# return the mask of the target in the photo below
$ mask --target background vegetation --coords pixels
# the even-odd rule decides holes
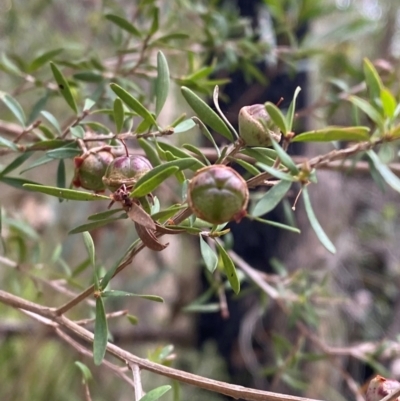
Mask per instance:
[[[258,26],[240,15],[233,2],[180,0],[172,1],[39,1],[5,0],[0,6],[0,191],[1,197],[0,400],[140,399],[140,376],[145,390],[167,391],[163,399],[222,399],[222,393],[245,399],[285,400],[263,390],[326,400],[363,399],[364,383],[374,373],[399,378],[399,249],[396,236],[399,225],[399,104],[400,10],[389,0],[318,1],[264,0],[258,14]],[[171,205],[185,205],[186,185],[199,165],[177,172],[154,191],[160,205],[159,223],[173,216],[187,222],[186,234],[166,236],[169,246],[163,252],[142,249],[133,222],[125,216],[94,226],[81,226],[98,221],[87,217],[106,211],[110,199],[89,202],[64,199],[83,194],[59,192],[24,186],[31,183],[68,189],[75,173],[74,159],[91,143],[90,135],[121,150],[117,139],[124,139],[131,153],[150,155],[153,164],[193,158],[205,164],[218,161],[238,167],[251,190],[250,219],[265,219],[268,227],[280,225],[275,257],[266,265],[240,258],[233,250],[234,237],[220,226],[199,225]],[[220,86],[220,105],[236,129],[238,113],[224,88],[232,74],[241,72],[248,87],[267,87],[278,76],[289,78],[305,72],[308,84],[300,90],[307,104],[297,109],[292,127],[290,108],[296,90],[277,107],[267,103],[274,122],[285,135],[281,147],[259,150],[239,145],[231,129],[199,101],[197,95],[210,100],[216,84]],[[218,313],[235,320],[230,299],[240,300],[243,310],[236,354],[228,362],[218,355],[215,341],[207,341],[197,348],[197,319],[200,313]],[[109,340],[120,348],[116,352],[127,364],[107,354],[106,363],[94,365],[84,328],[96,333],[95,353],[100,363],[106,340],[101,302],[90,287],[100,277],[124,264],[123,254],[128,266],[111,280],[111,289],[137,294],[155,294],[151,300],[133,297],[104,297],[108,318]],[[280,196],[271,200],[270,185],[294,181]],[[289,158],[295,141],[305,143],[301,154]],[[281,220],[277,222],[268,214],[279,202]],[[236,388],[232,382],[260,388],[260,392]],[[217,143],[214,147],[199,119],[211,130]],[[211,246],[201,252],[198,237]],[[223,384],[208,383],[205,377],[221,380]],[[186,371],[199,375],[192,382]],[[226,365],[235,359],[236,371]],[[233,282],[228,273],[236,265]],[[244,96],[237,104],[250,105]],[[218,158],[220,150],[231,157]],[[122,358],[120,349],[131,353]],[[246,218],[236,227],[246,227]],[[162,296],[164,303],[151,302]]]

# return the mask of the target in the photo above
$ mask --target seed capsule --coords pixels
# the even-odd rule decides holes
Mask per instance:
[[[281,136],[279,129],[272,121],[263,104],[256,104],[254,105],[246,106],[241,108],[238,119],[239,123],[239,134],[247,146],[261,146],[268,147],[272,145],[271,137],[279,143]]]
[[[90,153],[85,157],[80,156],[74,158],[75,168],[75,174],[73,182],[75,186],[98,192],[104,191],[105,187],[102,178],[110,164],[114,160],[114,156],[109,151],[100,151],[96,153]]]
[[[188,193],[188,199],[189,205],[195,215],[200,218],[212,224],[221,224],[233,220],[240,221],[245,214],[249,196],[249,192],[245,181],[236,171],[229,167],[224,165],[214,165],[199,169],[189,184]]]
[[[105,186],[112,192],[116,191],[121,185],[125,184],[126,187],[131,189],[142,176],[152,169],[152,166],[146,157],[130,155],[126,156],[116,157],[108,167],[102,179]]]

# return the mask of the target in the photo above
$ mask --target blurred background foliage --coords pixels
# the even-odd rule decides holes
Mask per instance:
[[[63,127],[73,120],[53,81],[48,61],[54,60],[67,75],[73,92],[81,105],[87,97],[97,100],[97,108],[112,109],[109,81],[121,84],[148,106],[154,102],[155,55],[160,48],[167,56],[174,88],[162,117],[168,123],[179,117],[186,108],[176,88],[183,85],[209,96],[215,84],[223,85],[237,72],[243,75],[245,84],[266,88],[280,73],[289,78],[301,72],[307,76],[305,105],[298,113],[310,129],[333,125],[369,124],[345,100],[347,95],[364,91],[362,60],[366,56],[373,61],[384,83],[399,101],[400,7],[392,0],[263,0],[255,18],[241,16],[235,2],[179,0],[72,0],[65,2],[50,0],[2,0],[0,7],[0,90],[13,95],[22,104],[29,125],[45,110],[51,112]],[[362,341],[398,340],[400,308],[398,289],[400,273],[399,252],[396,240],[400,222],[398,200],[387,188],[384,195],[370,178],[328,172],[320,181],[331,184],[314,194],[314,204],[323,224],[335,240],[339,255],[328,258],[320,253],[306,231],[299,241],[288,235],[278,257],[271,261],[268,274],[284,277],[292,290],[301,296],[302,302],[287,302],[291,309],[289,317],[271,308],[270,302],[253,285],[244,290],[255,295],[258,317],[266,311],[273,324],[262,319],[242,322],[258,329],[248,356],[244,347],[236,354],[243,382],[274,390],[289,391],[330,400],[352,399],[351,380],[361,385],[373,371],[400,378],[398,351],[385,354],[385,345],[362,364],[348,352],[328,353],[318,352],[300,336],[294,339],[290,334],[293,321],[304,321],[331,345],[344,348]],[[205,347],[197,348],[196,314],[181,311],[191,303],[192,310],[212,310],[213,304],[192,303],[201,293],[198,250],[191,239],[178,237],[163,253],[143,252],[131,268],[112,282],[114,288],[159,294],[167,300],[162,306],[142,301],[110,301],[106,307],[111,310],[127,309],[140,320],[136,328],[125,318],[112,319],[111,331],[117,344],[143,357],[170,343],[174,344],[177,358],[173,366],[222,380],[230,381],[227,363],[217,354],[215,341],[207,341]],[[1,264],[0,277],[2,288],[46,305],[60,305],[73,291],[79,292],[92,282],[81,236],[67,236],[68,231],[85,221],[87,215],[103,210],[100,205],[68,202],[17,190],[0,182],[3,213],[3,250],[19,267]],[[50,333],[13,310],[0,305],[0,399],[26,401],[48,399],[83,400],[82,374],[73,362],[80,359],[90,367],[95,379],[89,384],[93,400],[132,400],[131,388],[77,354]],[[93,232],[99,262],[107,269],[136,237],[129,222],[120,221]],[[56,186],[54,162],[24,172],[24,178]],[[115,128],[111,115],[101,113],[91,117],[93,130],[106,133]],[[110,14],[122,16],[133,23],[140,34],[131,36],[104,16]],[[181,398],[219,400],[223,397],[183,386]],[[397,162],[398,148],[392,145],[380,147],[380,155],[387,162]],[[144,383],[147,389],[170,382],[145,372]],[[0,102],[0,121],[12,124],[17,122],[10,110]],[[235,123],[236,116],[228,107],[235,99],[223,92],[222,97],[229,118]],[[88,318],[87,309],[81,306],[70,315],[76,319]],[[306,155],[315,155],[332,147],[307,146]],[[178,146],[198,133],[191,132],[174,138]],[[48,119],[43,119],[42,135],[46,136],[54,128]],[[66,160],[67,183],[73,178],[73,163]],[[159,195],[171,201],[176,197],[176,187]],[[1,154],[1,169],[13,160],[13,155]],[[164,397],[177,400],[178,389]],[[308,372],[301,369],[310,361],[315,362]]]

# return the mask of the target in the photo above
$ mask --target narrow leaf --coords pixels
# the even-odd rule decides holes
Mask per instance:
[[[372,162],[376,169],[380,174],[387,184],[395,190],[395,191],[400,192],[400,180],[390,169],[390,168],[381,161],[378,156],[374,151],[370,150],[367,153]]]
[[[61,128],[57,120],[50,112],[43,110],[39,113],[42,115],[50,122],[60,135],[62,133]]]
[[[0,176],[0,181],[15,188],[20,189],[24,189],[31,190],[28,188],[24,188],[26,184],[37,184],[36,182],[26,179],[18,177],[14,177],[2,176],[1,178]]]
[[[225,271],[226,274],[229,282],[234,292],[237,294],[240,292],[240,282],[238,278],[235,266],[232,260],[224,248],[216,240],[216,244],[223,263]]]
[[[157,126],[156,120],[152,114],[135,98],[131,95],[124,89],[113,83],[109,85],[116,95],[130,108],[134,111],[145,120],[148,124]]]
[[[28,158],[32,156],[34,152],[25,152],[16,158],[9,164],[0,172],[0,177],[2,177],[6,175],[14,170],[24,163]]]
[[[380,97],[385,115],[390,118],[393,118],[395,114],[396,106],[397,108],[396,100],[392,93],[386,88],[383,88],[380,93]]]
[[[370,128],[362,126],[346,127],[333,126],[329,126],[319,130],[310,131],[302,133],[296,136],[292,140],[292,142],[320,142],[343,141],[368,141]]]
[[[139,182],[136,184],[134,189],[129,196],[137,198],[144,196],[148,194],[154,190],[163,182],[169,177],[179,171],[179,167],[175,166],[164,168],[157,173],[152,175],[151,177],[146,180],[143,180],[139,185]]]
[[[84,104],[83,111],[87,111],[91,109],[96,103],[93,99],[89,98],[86,98]]]
[[[139,30],[127,20],[119,16],[111,14],[107,14],[106,16],[105,14],[105,18],[112,22],[122,29],[139,38],[141,37],[141,34]]]
[[[131,192],[131,196],[137,196],[133,195],[137,189],[144,183],[152,179],[152,177],[157,176],[162,171],[171,167],[178,167],[178,170],[174,169],[175,170],[169,170],[167,176],[168,176],[179,170],[183,170],[189,168],[194,164],[195,160],[194,158],[184,158],[186,159],[181,159],[168,162],[160,165],[154,168],[148,172],[138,180],[132,193]],[[138,195],[138,197],[145,195]],[[146,186],[142,189],[147,188]]]
[[[75,234],[87,231],[89,231],[93,230],[117,221],[122,219],[126,219],[125,215],[122,216],[124,217],[120,217],[103,219],[96,220],[92,222],[81,225],[69,231],[68,234]]]
[[[206,166],[206,165],[199,160],[195,158],[189,153],[169,143],[165,142],[157,142],[158,146],[165,152],[169,151],[172,155],[179,159],[185,159],[190,158],[193,160],[193,164],[190,168],[194,171],[196,171],[201,168]],[[164,152],[164,156],[165,158],[165,154]]]
[[[157,55],[157,78],[155,83],[156,103],[156,116],[159,115],[164,105],[168,95],[170,82],[169,79],[169,70],[167,61],[165,56],[160,50]]]
[[[120,98],[116,98],[114,102],[114,120],[116,125],[116,129],[117,133],[120,133],[123,127],[125,115],[124,117],[124,108],[122,100]]]
[[[161,161],[158,155],[156,150],[154,148],[150,143],[150,142],[142,138],[139,138],[138,141],[139,146],[143,149],[146,155],[153,167],[155,167],[161,164]]]
[[[212,108],[198,96],[188,88],[183,86],[181,89],[182,94],[190,106],[193,110],[203,122],[209,126],[214,130],[222,135],[230,141],[233,141],[232,135],[229,129],[223,121],[214,110],[210,109]]]
[[[68,189],[59,188],[55,187],[38,185],[29,184],[25,184],[24,187],[31,190],[43,193],[60,198],[72,200],[82,201],[109,200],[111,199],[107,196],[80,191]]]
[[[204,239],[201,234],[200,236],[199,234],[200,242],[200,249],[202,257],[208,270],[212,273],[214,272],[217,266],[218,262],[218,257],[216,253],[215,252]]]
[[[357,96],[350,96],[348,99],[350,102],[360,109],[373,121],[379,126],[383,126],[383,118],[379,111],[371,104],[365,100]]]
[[[365,57],[363,66],[364,74],[370,97],[371,100],[375,100],[379,98],[382,86],[383,86],[380,78],[375,68],[371,62],[371,61],[366,58]]]
[[[278,127],[284,135],[288,132],[288,127],[287,122],[285,117],[277,106],[270,102],[266,102],[265,104],[265,108],[269,115],[271,119]]]
[[[136,294],[124,291],[116,290],[108,290],[110,291],[106,291],[102,292],[102,297],[136,297],[152,301],[163,303],[164,301],[162,297],[154,295],[138,294]]]
[[[174,133],[181,133],[186,132],[195,127],[196,125],[196,123],[192,120],[194,119],[187,119],[183,121],[182,121],[177,125],[174,128]]]
[[[293,125],[294,116],[296,105],[296,100],[298,95],[301,90],[300,86],[296,87],[293,97],[292,102],[291,102],[287,112],[286,117],[288,132],[292,131]]]
[[[103,300],[100,296],[96,300],[96,315],[94,332],[93,353],[94,361],[95,365],[100,365],[104,358],[106,351],[108,335],[108,328],[106,316],[104,306]]]
[[[62,73],[58,68],[52,61],[50,65],[52,72],[61,94],[64,98],[67,103],[75,113],[76,114],[78,113],[78,109],[74,98],[72,94],[68,83],[66,79]]]
[[[113,215],[113,214],[120,213],[124,212],[124,209],[120,208],[116,209],[114,209],[108,210],[91,215],[87,217],[88,220],[92,220],[94,221],[106,219]]]
[[[48,51],[34,59],[30,64],[28,67],[28,71],[32,72],[37,70],[48,62],[52,60],[53,60],[53,58],[59,54],[64,50],[60,48],[61,49],[56,49]]]
[[[93,267],[95,267],[95,249],[93,240],[89,232],[86,231],[82,233],[85,246],[88,253],[89,258]]]
[[[0,99],[7,107],[22,126],[25,127],[26,125],[26,117],[24,112],[21,106],[17,100],[10,95],[4,92],[0,91]]]
[[[2,137],[0,137],[0,147],[6,147],[12,150],[17,151],[18,151],[18,146],[13,142]]]
[[[303,187],[303,191],[302,193],[306,212],[311,225],[318,238],[328,251],[334,254],[336,253],[335,247],[326,234],[322,228],[316,217],[312,207],[307,187]]]
[[[282,180],[267,191],[263,197],[258,201],[254,209],[251,214],[251,215],[256,217],[261,216],[269,212],[275,208],[288,192],[292,184],[290,181]]]
[[[300,231],[298,228],[281,223],[274,221],[261,218],[259,217],[249,216],[247,217],[251,220],[259,221],[258,222],[269,225],[282,229],[292,232],[296,233],[300,233]]]
[[[155,401],[157,400],[172,388],[171,387],[170,385],[165,385],[160,387],[159,387],[150,391],[139,400],[140,401]]]
[[[256,163],[257,166],[268,173],[272,176],[280,179],[292,182],[296,181],[296,178],[289,174],[282,171],[278,170],[263,163]]]
[[[62,158],[59,162],[57,170],[57,187],[64,188],[66,187],[66,176],[65,163],[63,159]]]
[[[283,165],[284,165],[288,168],[291,173],[295,175],[299,173],[299,169],[298,168],[292,159],[276,141],[271,138],[273,147],[276,151],[279,158]]]
[[[82,374],[84,382],[86,382],[86,383],[93,378],[89,368],[84,364],[78,361],[75,361],[74,364],[78,367]]]

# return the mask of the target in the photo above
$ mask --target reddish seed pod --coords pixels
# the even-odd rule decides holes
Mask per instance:
[[[110,163],[114,160],[114,156],[109,151],[100,151],[96,153],[91,153],[84,157],[80,156],[74,158],[75,168],[75,174],[73,182],[75,186],[98,192],[105,191],[105,186],[102,179]]]
[[[150,164],[149,160],[142,156],[136,156],[132,155],[116,157],[108,167],[102,179],[105,186],[112,192],[116,191],[123,183],[127,188],[132,189],[138,180],[145,174],[152,169],[152,165]]]
[[[195,215],[200,218],[212,224],[221,224],[232,220],[239,221],[245,216],[249,197],[249,193],[247,185],[245,181],[236,171],[229,167],[224,165],[212,165],[198,170],[189,185],[188,192],[188,199],[189,205]]]
[[[259,146],[268,147],[272,145],[271,138],[278,142],[281,140],[281,134],[278,127],[273,123],[263,104],[256,104],[254,105],[246,106],[241,108],[238,119],[239,125],[239,134],[247,146]]]

